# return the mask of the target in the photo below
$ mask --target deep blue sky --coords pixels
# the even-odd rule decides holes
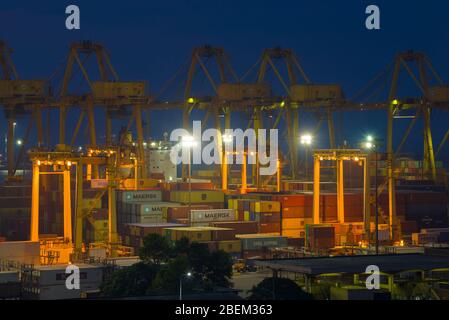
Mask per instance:
[[[443,79],[449,80],[449,3],[443,0],[417,1],[358,1],[354,0],[296,1],[201,1],[197,0],[183,1],[19,1],[3,1],[0,5],[0,35],[14,50],[13,59],[22,78],[47,78],[64,62],[70,42],[85,39],[103,43],[111,54],[112,63],[123,80],[148,80],[152,94],[158,92],[164,83],[189,59],[191,50],[196,46],[207,44],[223,47],[231,57],[231,62],[238,74],[242,74],[257,61],[264,48],[278,46],[294,49],[309,77],[316,83],[340,83],[349,97],[392,61],[395,53],[409,49],[426,52]],[[365,113],[352,113],[336,117],[336,122],[341,130],[341,136],[353,143],[368,132],[381,136],[385,133],[385,115],[381,113]],[[180,126],[180,121],[169,115],[157,113],[152,116],[156,119],[151,133],[159,138],[162,132]],[[78,4],[81,10],[81,31],[69,31],[65,29],[65,7],[70,4]],[[370,4],[377,4],[381,10],[381,31],[369,31],[365,29],[365,7]],[[434,137],[437,145],[446,129],[447,114],[436,112],[434,116]],[[420,129],[418,125],[406,151],[421,151]],[[326,132],[322,130],[318,142],[325,148],[327,141]],[[313,121],[304,120],[304,131],[313,128]],[[25,121],[18,128],[18,135],[24,134]],[[398,132],[405,125],[398,123]],[[99,119],[99,129],[103,125]],[[0,128],[5,128],[3,121]]]

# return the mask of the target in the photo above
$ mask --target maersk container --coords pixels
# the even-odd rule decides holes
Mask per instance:
[[[216,222],[217,221],[236,221],[235,210],[233,209],[211,209],[209,210],[191,210],[190,217],[190,221],[193,223]]]
[[[179,206],[178,204],[166,202],[154,202],[156,203],[146,204],[141,204],[140,207],[140,215],[142,216],[157,215],[166,215],[166,208]]]
[[[157,202],[161,202],[162,200],[162,192],[159,190],[140,190],[138,191],[119,191],[123,194],[121,194],[121,198],[122,202],[127,203],[136,203]]]

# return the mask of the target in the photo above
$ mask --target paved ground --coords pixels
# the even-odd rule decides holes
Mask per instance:
[[[235,273],[232,279],[234,285],[234,289],[240,290],[239,294],[242,298],[246,298],[249,294],[248,291],[252,289],[252,287],[256,285],[266,278],[272,275],[271,270],[264,269],[256,272]]]

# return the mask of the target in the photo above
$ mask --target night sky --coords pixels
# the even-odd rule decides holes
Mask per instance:
[[[243,75],[259,58],[264,48],[274,47],[293,48],[309,78],[316,83],[340,83],[347,97],[351,97],[392,61],[396,53],[410,49],[426,53],[443,79],[449,82],[449,3],[443,0],[419,1],[357,1],[353,0],[343,1],[330,0],[322,1],[202,1],[196,0],[178,1],[1,1],[0,8],[0,37],[14,49],[13,58],[21,78],[47,79],[56,71],[55,82],[59,81],[69,45],[72,41],[89,40],[103,44],[109,51],[114,66],[122,80],[147,80],[152,94],[158,93],[166,82],[187,62],[194,47],[208,44],[224,48],[231,58],[231,63],[238,74]],[[368,133],[384,138],[387,116],[382,112],[351,113],[335,115],[338,139],[354,144]],[[181,126],[181,118],[167,112],[154,112],[151,133],[155,138],[161,138],[163,132]],[[65,30],[65,7],[70,4],[79,5],[81,12],[81,31]],[[365,28],[365,8],[370,4],[377,4],[381,11],[381,31],[370,31]],[[435,110],[432,117],[434,139],[437,146],[447,128],[447,114]],[[422,126],[418,125],[404,151],[422,153]],[[177,100],[183,83],[182,76],[164,98]],[[316,122],[309,114],[301,122],[301,131],[312,130]],[[320,147],[327,147],[327,132],[322,129],[315,144]],[[68,135],[74,126],[77,110],[70,113]],[[395,129],[400,133],[409,120],[397,120]],[[17,136],[24,135],[26,121],[19,121]],[[209,90],[202,79],[195,88],[198,92]],[[408,95],[419,94],[411,89],[407,81],[403,92]],[[98,119],[98,130],[102,131],[103,121]],[[5,131],[5,123],[2,119],[1,128]],[[54,130],[53,144],[58,130]],[[402,137],[397,133],[396,142]],[[443,157],[449,152],[446,147]]]

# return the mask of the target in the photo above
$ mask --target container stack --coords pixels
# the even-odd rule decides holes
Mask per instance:
[[[420,233],[412,233],[412,245],[423,245],[444,244],[449,244],[449,228],[436,228],[432,229],[422,229]]]
[[[167,208],[167,221],[173,223],[191,224],[190,223],[190,211],[193,210],[204,210],[211,209],[211,207],[207,205],[194,205],[190,206],[186,205],[178,205],[180,206],[176,206]]]
[[[250,220],[258,222],[258,233],[276,233],[280,234],[281,230],[281,224],[280,203],[277,201],[254,201],[250,203]]]
[[[164,236],[165,234],[165,228],[175,228],[183,227],[183,225],[170,223],[151,224],[134,223],[130,224],[126,224],[124,227],[124,230],[122,234],[122,241],[125,246],[129,246],[134,248],[135,252],[138,252],[138,250],[143,244],[143,238],[149,234],[158,234]]]
[[[307,194],[298,194],[296,195],[289,195],[277,196],[276,199],[281,203],[282,215],[282,235],[293,238],[305,238],[305,228],[306,224],[311,224],[312,222],[313,207],[312,206],[313,201],[311,196]]]
[[[335,226],[330,225],[319,224],[321,225],[306,225],[306,245],[313,250],[316,249],[327,249],[335,247]]]
[[[190,225],[194,227],[197,226],[209,226],[209,224],[213,222],[226,221],[235,221],[236,215],[234,209],[207,209],[203,210],[190,210]]]
[[[224,208],[224,195],[223,191],[219,190],[192,190],[191,192],[187,191],[169,191],[168,193],[164,193],[165,201],[175,202],[183,204],[206,205],[210,206],[211,208],[220,209]]]

